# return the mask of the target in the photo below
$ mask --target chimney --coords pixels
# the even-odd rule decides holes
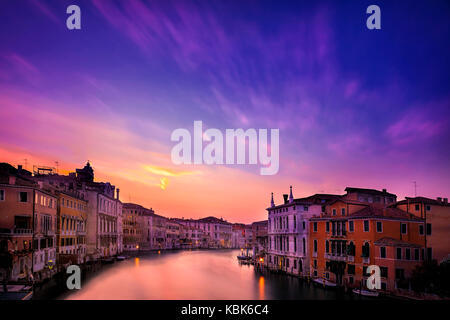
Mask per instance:
[[[443,202],[446,204],[448,204],[448,198],[443,198]]]
[[[283,194],[284,202],[284,204],[287,204],[288,202],[288,194]]]
[[[387,193],[387,189],[382,189],[382,191],[383,193]]]
[[[120,190],[118,187],[116,190],[116,199],[119,200]]]
[[[437,197],[437,201],[440,202],[442,202],[442,198],[441,197]]]
[[[273,191],[271,194],[271,207],[274,207],[275,206],[273,196]]]
[[[18,165],[18,172],[21,172],[22,170],[22,165]]]

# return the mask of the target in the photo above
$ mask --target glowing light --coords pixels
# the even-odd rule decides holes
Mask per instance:
[[[135,266],[138,267],[140,266],[140,260],[137,256],[135,259]]]
[[[161,252],[162,251],[158,250],[158,254],[161,254]]]
[[[264,261],[264,260],[261,256],[259,259],[259,262],[263,263]]]

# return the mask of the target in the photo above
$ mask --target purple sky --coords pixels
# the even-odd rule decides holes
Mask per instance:
[[[429,197],[450,196],[449,63],[449,29],[450,7],[448,1],[378,1],[382,14],[382,30],[368,30],[365,26],[367,1],[245,1],[47,1],[5,0],[0,3],[0,146],[2,160],[13,163],[48,164],[59,161],[63,169],[72,170],[90,159],[100,178],[108,179],[122,188],[125,199],[151,206],[170,216],[201,216],[213,214],[245,222],[264,218],[271,191],[279,202],[292,183],[296,197],[318,192],[341,193],[346,186],[385,188],[401,197],[414,195],[413,181],[417,181],[418,194]],[[280,170],[277,176],[259,177],[259,166],[174,166],[170,160],[170,133],[178,127],[192,129],[193,120],[201,120],[208,128],[280,128]],[[82,30],[70,31],[65,27],[66,6],[78,3],[82,13]]]

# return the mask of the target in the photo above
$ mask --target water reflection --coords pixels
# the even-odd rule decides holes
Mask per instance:
[[[296,278],[282,275],[277,275],[264,271],[256,271],[253,266],[239,265],[236,257],[240,251],[189,251],[155,254],[151,254],[122,262],[118,262],[102,271],[86,283],[82,283],[82,289],[78,291],[67,293],[59,297],[65,299],[189,299],[195,300],[206,299],[256,299],[333,299],[340,298],[335,291],[329,291],[309,285]]]
[[[265,299],[264,296],[264,277],[262,276],[260,276],[259,281],[259,298],[260,300],[264,300]]]

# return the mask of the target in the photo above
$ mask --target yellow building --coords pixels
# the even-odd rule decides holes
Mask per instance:
[[[67,192],[59,192],[58,197],[58,226],[57,235],[58,253],[59,261],[66,264],[69,260],[73,263],[84,263],[87,251],[86,246],[86,233],[87,211],[87,201],[80,198],[78,195]]]
[[[427,259],[431,260],[435,259],[439,263],[449,257],[450,253],[450,243],[448,239],[450,232],[450,205],[447,198],[437,198],[436,200],[423,197],[413,197],[415,198],[406,197],[405,199],[394,204],[395,207],[412,214],[425,220],[426,226],[421,230],[421,234],[425,234],[425,242]]]

